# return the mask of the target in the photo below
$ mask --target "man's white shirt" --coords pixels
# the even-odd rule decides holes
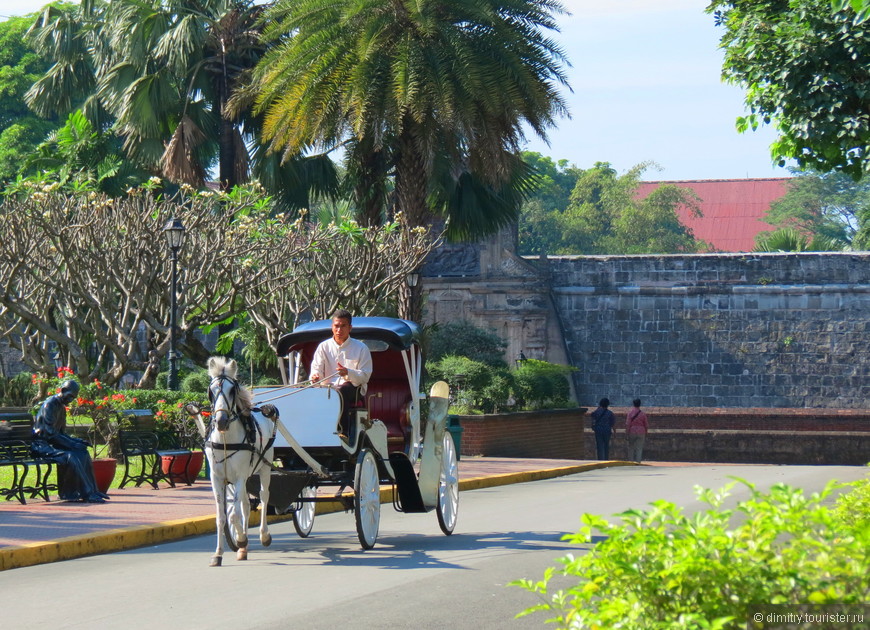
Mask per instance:
[[[349,380],[354,386],[360,387],[360,393],[364,395],[367,389],[367,384],[372,373],[372,360],[370,351],[364,343],[351,337],[349,337],[343,344],[339,345],[334,338],[330,338],[320,343],[315,352],[311,365],[311,377],[318,377],[324,379],[332,375],[328,382],[338,387]],[[338,362],[348,369],[347,378],[336,374]]]

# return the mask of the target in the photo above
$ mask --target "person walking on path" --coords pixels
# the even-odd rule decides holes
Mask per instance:
[[[626,432],[628,440],[629,459],[637,463],[641,462],[645,438],[649,429],[648,419],[646,414],[640,409],[641,405],[641,399],[634,399],[632,408],[628,413],[626,419]]]
[[[595,434],[597,455],[598,460],[609,460],[609,452],[610,440],[615,431],[615,418],[613,412],[608,409],[610,402],[607,397],[600,399],[598,408],[591,414],[592,422],[592,427]]]

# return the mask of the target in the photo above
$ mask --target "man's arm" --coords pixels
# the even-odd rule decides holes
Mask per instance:
[[[356,361],[355,369],[347,368],[347,378],[354,386],[359,387],[367,383],[370,379],[373,369],[371,354],[367,346],[360,342],[359,355]]]
[[[312,382],[316,382],[320,380],[325,376],[326,356],[324,347],[324,343],[320,343],[316,349],[312,359],[310,373],[309,377]]]

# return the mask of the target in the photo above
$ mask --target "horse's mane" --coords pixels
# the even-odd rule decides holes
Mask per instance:
[[[212,379],[219,376],[224,376],[233,380],[237,385],[237,406],[244,411],[250,411],[253,406],[253,396],[249,389],[240,383],[237,379],[238,369],[238,365],[235,360],[214,356],[209,358],[208,363],[208,372]]]

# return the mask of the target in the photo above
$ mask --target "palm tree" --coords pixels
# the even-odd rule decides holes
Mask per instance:
[[[782,227],[772,231],[762,232],[756,235],[754,252],[798,252],[821,251],[843,251],[850,248],[844,242],[822,235],[814,235],[793,227]]]
[[[209,168],[216,162],[222,190],[247,181],[251,170],[269,183],[271,192],[279,191],[289,179],[304,179],[298,171],[305,165],[293,162],[280,168],[260,150],[249,155],[248,146],[256,146],[259,124],[249,109],[231,112],[226,106],[233,91],[244,82],[266,49],[260,42],[259,17],[264,8],[250,0],[85,0],[75,14],[49,6],[31,30],[32,40],[57,63],[28,92],[28,101],[37,111],[61,113],[83,101],[85,114],[101,129],[110,123],[123,141],[124,150],[132,159],[175,182],[202,186]],[[324,165],[315,173],[335,177]],[[301,186],[303,202],[307,202],[307,187]]]
[[[265,13],[264,39],[272,45],[257,66],[247,95],[255,100],[255,111],[264,115],[263,138],[269,149],[286,157],[310,150],[329,151],[350,141],[348,157],[356,163],[347,169],[360,175],[356,202],[368,222],[376,219],[376,205],[388,190],[381,182],[391,174],[394,187],[389,195],[392,213],[401,211],[412,225],[427,225],[437,213],[450,215],[452,230],[495,229],[515,219],[529,172],[518,156],[525,125],[544,139],[556,116],[568,114],[556,86],[567,85],[561,64],[566,61],[560,48],[542,32],[556,29],[553,15],[565,12],[556,0],[280,0]],[[472,206],[479,213],[478,203],[488,203],[486,218],[463,216]],[[361,190],[372,194],[360,199]]]

